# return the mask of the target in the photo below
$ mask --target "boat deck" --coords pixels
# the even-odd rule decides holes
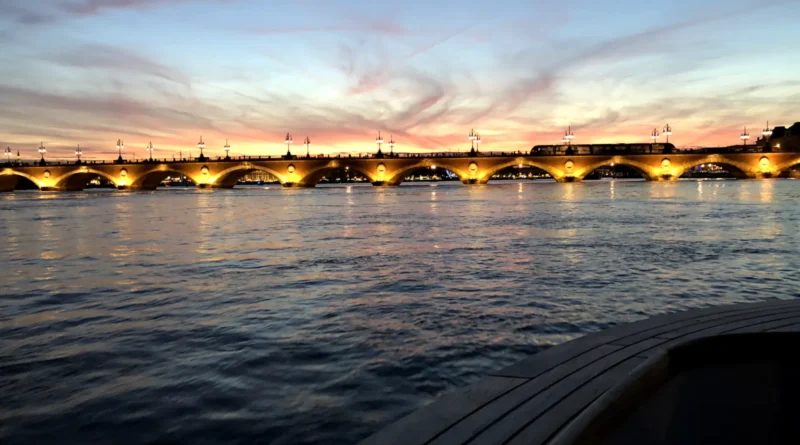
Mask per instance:
[[[619,326],[553,347],[488,376],[469,386],[448,394],[367,438],[360,444],[447,445],[475,444],[486,445],[548,444],[566,426],[605,392],[624,379],[638,366],[650,358],[678,344],[703,337],[739,333],[770,332],[800,332],[800,299],[714,307],[664,315]]]

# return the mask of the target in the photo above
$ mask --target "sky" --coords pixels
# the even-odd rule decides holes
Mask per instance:
[[[536,144],[558,144],[569,125],[577,143],[648,142],[651,132],[669,123],[674,133],[670,141],[679,147],[734,145],[746,125],[755,139],[767,123],[787,126],[800,119],[800,57],[796,57],[800,33],[800,0],[644,1],[513,0],[473,1],[155,0],[0,0],[0,148],[21,152],[23,158],[38,158],[37,147],[43,142],[49,159],[71,159],[79,143],[86,159],[115,159],[117,139],[125,141],[125,157],[147,157],[145,146],[152,141],[156,157],[194,151],[202,135],[208,156],[221,156],[227,138],[233,155],[275,155],[285,153],[284,136],[291,131],[294,153],[304,153],[303,138],[312,139],[311,153],[374,152],[377,132],[394,137],[397,152],[468,151],[470,129],[481,133],[483,151],[526,151]]]

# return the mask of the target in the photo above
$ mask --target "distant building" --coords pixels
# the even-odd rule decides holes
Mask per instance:
[[[796,122],[791,126],[787,128],[783,126],[777,126],[772,129],[772,133],[768,138],[764,137],[759,137],[756,142],[757,146],[761,147],[766,151],[780,152],[783,151],[796,151],[800,150],[800,122]]]

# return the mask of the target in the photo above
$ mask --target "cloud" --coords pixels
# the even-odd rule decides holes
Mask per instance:
[[[121,48],[102,44],[89,44],[65,53],[59,53],[50,56],[50,60],[64,66],[94,69],[92,68],[108,69],[152,76],[175,82],[187,86],[191,85],[190,79],[178,70],[160,64],[135,52]]]

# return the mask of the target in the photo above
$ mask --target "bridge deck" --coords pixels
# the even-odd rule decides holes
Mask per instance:
[[[622,380],[644,361],[677,344],[703,337],[731,333],[782,331],[800,332],[800,300],[778,300],[761,303],[721,306],[664,315],[620,326],[580,338],[544,351],[507,368],[493,373],[474,384],[445,396],[369,437],[361,444],[402,444],[406,445],[441,444],[546,444],[602,394]]]

